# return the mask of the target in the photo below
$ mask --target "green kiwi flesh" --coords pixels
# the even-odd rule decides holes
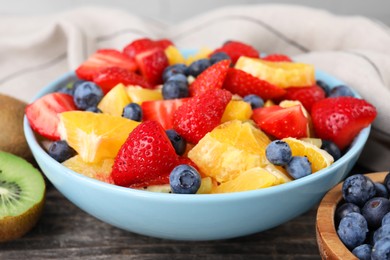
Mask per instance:
[[[45,193],[45,182],[41,173],[29,163],[20,157],[12,154],[0,151],[0,237],[0,242],[7,241],[21,237],[31,229],[37,222],[41,215],[44,203]]]

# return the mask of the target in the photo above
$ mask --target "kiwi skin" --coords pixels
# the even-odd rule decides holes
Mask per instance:
[[[24,135],[23,126],[23,120],[25,112],[26,103],[13,97],[5,95],[0,93],[0,125],[2,129],[2,132],[0,136],[0,150],[6,152],[12,153],[25,159],[30,162],[33,162],[33,157],[26,140]]]
[[[45,198],[40,201],[27,211],[21,215],[14,217],[6,217],[0,220],[0,226],[2,227],[0,230],[0,243],[12,240],[19,238],[23,236],[28,232],[36,225],[42,214],[44,206]]]

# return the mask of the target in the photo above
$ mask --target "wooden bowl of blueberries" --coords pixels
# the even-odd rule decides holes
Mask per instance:
[[[355,174],[348,177],[341,183],[336,186],[327,193],[322,200],[317,211],[316,228],[317,241],[322,259],[390,259],[390,202],[389,198],[390,190],[390,172],[378,172],[367,174]]]

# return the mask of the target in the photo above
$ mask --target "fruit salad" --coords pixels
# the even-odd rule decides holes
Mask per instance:
[[[327,167],[340,158],[350,145],[357,134],[374,120],[377,112],[374,106],[363,99],[357,98],[349,87],[344,85],[329,87],[327,83],[316,79],[314,66],[293,61],[290,57],[282,54],[265,55],[252,46],[239,41],[228,41],[214,50],[204,48],[187,57],[168,39],[151,40],[147,37],[130,42],[123,50],[102,49],[95,52],[75,70],[75,79],[53,93],[46,94],[27,106],[26,115],[30,125],[35,132],[50,141],[47,151],[55,160],[78,173],[115,185],[136,189],[184,194],[224,193],[254,190],[282,184],[313,174]]]

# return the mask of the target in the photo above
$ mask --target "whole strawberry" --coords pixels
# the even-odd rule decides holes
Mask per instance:
[[[314,104],[311,111],[312,120],[315,132],[319,138],[332,141],[342,150],[351,144],[356,135],[364,128],[368,126],[375,118],[377,114],[376,108],[371,104],[364,100],[353,97],[339,97],[335,98],[327,98],[319,101]]]
[[[227,105],[232,98],[232,94],[228,91],[221,89],[211,89],[203,94],[195,97],[191,98],[182,105],[180,107],[175,113],[173,119],[174,129],[189,142],[194,144],[198,143],[201,138],[220,124],[222,116]]]
[[[170,141],[161,125],[155,121],[145,121],[135,128],[124,143],[116,156],[112,170],[111,176],[115,184],[128,187],[141,187],[150,185],[165,184],[169,183],[169,175],[171,171],[178,163],[178,158]]]

